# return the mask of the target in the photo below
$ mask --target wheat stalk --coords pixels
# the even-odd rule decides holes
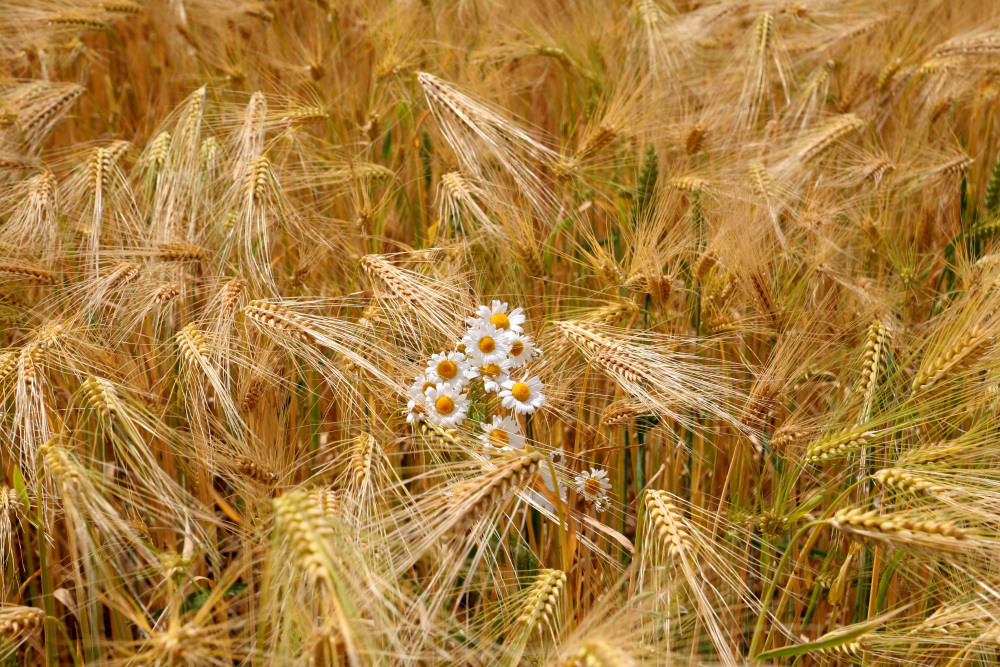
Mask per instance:
[[[4,277],[10,280],[15,280],[32,284],[47,285],[55,285],[59,278],[55,272],[36,265],[29,264],[22,262],[14,262],[7,260],[0,260],[0,277]]]
[[[278,481],[278,475],[262,466],[249,457],[241,455],[237,455],[234,460],[237,470],[244,476],[265,485],[274,486]]]
[[[915,395],[926,393],[968,364],[974,363],[975,359],[990,342],[990,338],[980,326],[975,326],[961,336],[947,349],[937,356],[925,361],[915,376],[911,385],[911,392]]]
[[[0,635],[4,640],[4,645],[0,645],[0,648],[6,648],[6,644],[19,642],[38,632],[45,617],[44,610],[28,606],[2,606],[0,610]]]
[[[306,320],[300,316],[279,305],[261,301],[252,301],[244,310],[245,316],[277,334],[306,344],[313,345],[317,343],[317,336],[310,328]]]
[[[876,481],[887,488],[911,495],[918,495],[922,494],[939,495],[946,494],[949,490],[925,477],[903,469],[888,468],[877,471],[873,476]]]
[[[842,531],[899,545],[923,546],[937,549],[950,550],[960,549],[969,532],[951,522],[931,519],[915,518],[906,514],[881,514],[876,510],[866,510],[859,508],[839,509],[829,521],[830,525]]]
[[[867,334],[862,362],[862,407],[858,418],[858,422],[867,422],[870,416],[879,374],[885,369],[887,351],[886,347],[889,337],[888,328],[881,321],[875,321],[870,326]]]
[[[869,444],[876,435],[875,431],[865,431],[856,427],[843,430],[812,442],[808,447],[805,454],[805,462],[815,464],[823,463],[838,459],[863,449]]]
[[[625,650],[611,642],[605,640],[596,639],[586,641],[582,647],[570,658],[564,663],[565,667],[631,667],[638,664]]]

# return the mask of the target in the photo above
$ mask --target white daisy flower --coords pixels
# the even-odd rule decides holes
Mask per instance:
[[[482,366],[492,364],[498,364],[509,356],[510,348],[510,342],[505,334],[492,324],[479,322],[468,330],[462,341],[466,347],[466,353],[475,365]]]
[[[407,405],[406,420],[408,424],[415,425],[424,420],[427,414],[427,399],[425,394],[426,390],[435,386],[434,382],[430,382],[424,374],[418,374],[407,391],[409,398]]]
[[[496,363],[487,364],[480,366],[471,366],[469,374],[471,378],[480,377],[483,381],[485,390],[489,392],[499,392],[503,382],[509,379],[509,371],[511,367],[511,361],[508,359],[503,359]]]
[[[485,445],[507,450],[524,448],[525,438],[520,432],[520,426],[516,420],[508,416],[494,416],[490,423],[480,423],[484,433],[478,437]]]
[[[528,378],[526,373],[524,378],[520,381],[508,380],[502,383],[502,390],[499,394],[503,407],[521,414],[531,414],[544,403],[545,397],[541,392],[544,386],[540,379],[536,376]]]
[[[501,373],[500,375],[493,377],[484,376],[483,379],[484,389],[489,392],[494,393],[501,392],[503,383],[510,380],[510,376],[506,373]]]
[[[458,352],[443,352],[432,355],[425,372],[427,379],[434,384],[445,384],[460,389],[464,388],[469,382],[469,365],[465,354]]]
[[[426,399],[421,400],[413,399],[409,399],[407,406],[406,421],[408,424],[415,425],[423,421],[427,417]]]
[[[436,425],[448,428],[459,426],[464,420],[469,407],[469,398],[456,387],[443,383],[439,383],[435,387],[428,389],[426,393],[428,414],[427,418]]]
[[[530,337],[524,334],[512,335],[510,338],[511,347],[509,357],[513,368],[518,368],[526,365],[534,356],[535,347],[533,342]]]
[[[426,374],[422,373],[417,375],[413,383],[409,388],[408,392],[412,399],[419,400],[425,398],[425,394],[427,390],[435,386],[437,382],[426,375]]]
[[[577,492],[584,496],[586,500],[595,504],[598,510],[604,509],[608,502],[608,494],[612,485],[605,470],[593,468],[582,473],[575,478],[576,488]]]
[[[507,313],[508,303],[497,300],[493,300],[490,307],[483,305],[478,308],[475,317],[468,318],[467,322],[471,328],[481,323],[493,325],[502,331],[517,334],[523,332],[523,325],[526,319],[522,308],[517,308]]]

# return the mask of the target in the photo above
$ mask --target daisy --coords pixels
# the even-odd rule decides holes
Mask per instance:
[[[513,368],[518,368],[524,366],[531,360],[534,355],[535,347],[533,342],[530,337],[524,334],[514,335],[510,336],[511,347],[509,357]]]
[[[509,379],[509,371],[511,367],[511,361],[508,359],[503,359],[496,363],[492,363],[479,366],[475,366],[471,367],[469,372],[470,378],[481,377],[483,381],[485,390],[489,392],[499,392],[503,382]]]
[[[478,308],[475,317],[470,317],[467,321],[471,328],[481,323],[490,324],[505,332],[520,334],[523,330],[523,325],[526,319],[522,308],[517,308],[507,313],[508,303],[497,300],[493,300],[490,307],[483,305]]]
[[[466,356],[460,352],[443,352],[432,355],[425,372],[426,379],[434,384],[445,384],[458,389],[464,388],[468,383],[469,379],[468,375],[469,367]]]
[[[427,399],[425,394],[426,390],[435,386],[434,382],[430,382],[424,374],[418,374],[407,391],[409,398],[407,405],[406,420],[408,424],[415,425],[424,420],[427,414]]]
[[[468,330],[462,341],[466,347],[466,352],[475,364],[480,366],[492,364],[498,364],[508,356],[511,346],[507,336],[499,329],[492,324],[479,322]]]
[[[427,415],[426,403],[426,399],[420,400],[414,399],[410,399],[407,405],[406,422],[409,424],[414,426],[425,419]]]
[[[607,478],[607,471],[593,468],[575,477],[576,491],[585,497],[587,501],[594,503],[597,509],[601,510],[606,507],[609,501],[607,495],[611,488],[611,482]]]
[[[488,392],[497,393],[501,391],[503,383],[510,380],[509,374],[504,372],[496,376],[488,376],[484,375],[483,378],[484,389]]]
[[[437,382],[426,375],[426,374],[422,373],[417,375],[414,381],[409,387],[408,392],[411,398],[415,400],[420,400],[425,398],[425,394],[427,390],[435,386]]]
[[[537,375],[528,379],[526,373],[524,378],[520,381],[508,380],[502,383],[502,390],[499,394],[503,407],[519,414],[531,414],[544,403],[545,397],[541,392],[543,385]]]
[[[491,422],[480,424],[484,432],[479,438],[485,445],[507,450],[524,448],[525,438],[520,432],[519,423],[514,419],[507,416],[494,416]]]
[[[460,425],[465,418],[469,407],[469,398],[457,388],[444,383],[439,383],[435,387],[428,389],[426,393],[428,414],[427,418],[436,425],[448,428]]]

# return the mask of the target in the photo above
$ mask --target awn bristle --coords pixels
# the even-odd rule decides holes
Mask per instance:
[[[463,665],[538,666],[892,664],[935,667],[994,664],[1000,642],[1000,475],[996,442],[1000,427],[1000,27],[994,2],[686,2],[420,1],[12,0],[0,6],[0,574],[0,665]]]

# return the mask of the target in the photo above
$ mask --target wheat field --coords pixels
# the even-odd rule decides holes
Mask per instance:
[[[980,0],[3,0],[0,20],[0,665],[255,665],[620,667],[646,665],[997,665],[1000,653],[1000,4]]]

